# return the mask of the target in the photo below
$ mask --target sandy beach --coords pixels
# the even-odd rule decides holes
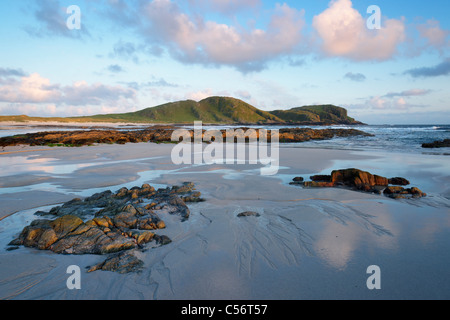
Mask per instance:
[[[123,145],[105,145],[77,148],[9,147],[0,152],[0,203],[0,299],[140,299],[157,300],[262,299],[285,300],[310,299],[449,299],[450,280],[448,276],[450,228],[450,174],[447,156],[317,149],[310,149],[285,145],[280,147],[280,170],[276,176],[261,176],[258,165],[173,165],[170,155],[173,145],[142,143]],[[13,251],[6,251],[8,243],[36,218],[33,214],[78,197],[86,197],[98,192],[136,186],[148,183],[156,188],[181,184],[186,181],[193,182],[206,201],[188,205],[192,215],[185,223],[170,215],[162,217],[168,227],[157,232],[171,237],[172,244],[139,252],[139,257],[144,263],[144,269],[138,273],[121,274],[103,271],[87,273],[85,268],[100,262],[104,257],[93,255],[59,255],[51,252],[22,247]],[[385,176],[404,176],[429,195],[425,198],[397,200],[378,195],[335,188],[304,188],[288,184],[294,177],[325,173],[334,169],[355,167]],[[79,265],[82,271],[82,290],[68,290],[66,269],[71,265]],[[372,264],[381,268],[382,290],[369,290],[366,285],[367,269]],[[255,211],[260,217],[236,217],[242,211]]]

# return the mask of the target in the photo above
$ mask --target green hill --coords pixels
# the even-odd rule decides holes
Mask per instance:
[[[282,120],[268,112],[260,110],[238,99],[227,97],[211,97],[198,102],[191,100],[181,101],[169,103],[135,112],[122,114],[95,115],[95,116],[86,117],[94,120],[111,121],[123,120],[133,122],[168,123],[192,123],[195,121],[201,121],[205,123],[230,124],[258,124],[283,122]]]
[[[38,121],[43,122],[47,121],[66,122],[123,122],[146,123],[191,124],[195,121],[201,121],[206,124],[300,124],[361,124],[352,118],[348,117],[346,109],[332,105],[310,106],[295,108],[288,110],[279,110],[271,112],[263,111],[241,100],[229,97],[211,97],[198,102],[191,100],[181,101],[169,103],[135,112],[116,114],[109,114],[81,117],[59,118],[35,118],[24,116],[0,116],[0,121]]]
[[[332,124],[356,124],[360,123],[356,121],[353,118],[349,117],[346,109],[332,105],[317,105],[315,106],[307,106],[298,108],[294,108],[289,110],[279,110],[271,112],[274,115],[278,117],[287,123],[309,123]]]

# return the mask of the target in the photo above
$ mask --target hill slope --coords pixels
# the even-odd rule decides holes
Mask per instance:
[[[332,124],[360,124],[354,118],[349,117],[346,109],[332,105],[317,105],[315,106],[307,106],[298,108],[294,108],[289,110],[279,110],[271,112],[274,116],[275,115],[287,123],[309,123]]]
[[[89,117],[95,119],[107,121],[108,120],[122,120],[140,122],[167,123],[192,123],[195,121],[202,121],[205,123],[212,123],[231,124],[235,123],[244,124],[269,123],[283,122],[282,120],[268,112],[257,109],[249,104],[237,99],[228,97],[211,97],[198,102],[191,100],[181,101],[169,103],[135,112],[122,114],[97,115]]]
[[[280,110],[269,112],[258,109],[243,101],[229,97],[210,97],[199,102],[191,100],[181,101],[169,103],[135,112],[118,114],[109,114],[81,117],[59,118],[35,118],[23,116],[0,116],[0,121],[36,121],[43,122],[47,121],[64,122],[114,122],[192,124],[195,120],[210,124],[288,124],[309,125],[314,124],[318,125],[339,124],[362,124],[349,117],[346,109],[332,105],[310,106],[295,108],[288,110]]]

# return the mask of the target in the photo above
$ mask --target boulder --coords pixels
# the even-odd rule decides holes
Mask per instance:
[[[135,229],[137,226],[138,219],[136,215],[137,210],[135,213],[129,212],[122,212],[118,214],[112,219],[115,226],[120,229],[122,228],[129,229]]]
[[[128,189],[125,187],[124,187],[117,191],[117,194],[116,192],[115,197],[120,198],[126,197],[128,194]]]
[[[416,187],[406,189],[400,186],[389,186],[384,190],[384,194],[392,198],[398,199],[401,198],[405,198],[409,197],[418,198],[424,197],[427,195],[418,188]]]
[[[336,185],[334,183],[330,182],[319,182],[311,181],[308,181],[304,182],[304,184],[305,187],[316,188],[331,187],[335,187]]]
[[[315,182],[331,182],[332,180],[332,179],[331,175],[313,175],[315,176],[311,176],[310,179]]]
[[[83,200],[75,199],[53,208],[48,212],[38,212],[40,216],[51,216],[53,219],[36,219],[23,229],[19,236],[9,243],[11,249],[22,245],[43,250],[49,250],[59,254],[71,254],[80,255],[85,254],[108,255],[120,252],[127,252],[153,241],[162,246],[173,242],[169,237],[162,235],[156,235],[150,230],[163,229],[167,226],[154,211],[161,210],[161,214],[167,213],[180,215],[184,219],[189,219],[190,211],[183,199],[188,198],[193,200],[200,199],[200,192],[196,191],[192,183],[185,183],[180,187],[161,189],[157,191],[147,183],[140,187],[135,187],[130,190],[123,188],[114,194],[110,191],[98,193]],[[134,269],[129,266],[137,262],[128,254],[114,256],[96,269],[103,270],[116,270],[121,271]]]
[[[112,226],[113,226],[113,224],[112,220],[108,217],[104,217],[106,216],[102,217],[98,217],[93,219],[93,223],[94,221],[96,225],[100,227],[108,228]]]
[[[57,241],[58,241],[58,238],[55,231],[52,229],[48,229],[44,231],[37,242],[37,248],[41,250],[46,250]]]
[[[383,193],[389,195],[395,194],[399,194],[405,191],[406,190],[402,187],[398,186],[390,186],[386,188]]]
[[[412,196],[415,197],[426,197],[427,195],[427,194],[422,192],[419,188],[415,187],[414,187],[410,189],[409,190],[410,194],[414,195]]]
[[[260,214],[256,212],[248,211],[240,213],[236,216],[239,217],[250,217],[248,216],[260,217]]]
[[[404,189],[402,186],[410,185],[410,182],[404,178],[396,177],[390,179],[357,169],[351,168],[352,169],[334,170],[330,176],[324,175],[319,175],[311,176],[311,181],[307,181],[302,184],[306,187],[314,187],[318,188],[327,187],[337,187],[342,186],[351,188],[357,190],[379,194],[383,193],[385,195],[396,199],[401,198],[412,197],[417,198],[425,196],[427,195],[417,188]],[[289,184],[296,184],[298,183],[292,182]],[[389,184],[395,185],[390,187]]]
[[[62,238],[83,224],[83,220],[76,216],[71,215],[68,215],[58,218],[50,223],[51,228],[55,231],[56,235],[58,238]]]
[[[366,191],[370,191],[374,186],[387,186],[389,183],[387,178],[371,174],[371,173],[357,169],[346,169],[344,170],[336,170],[332,172],[331,177],[331,182],[337,185],[341,184],[347,186],[354,187],[358,189]]]
[[[164,235],[160,236],[161,235],[155,235],[154,238],[157,244],[159,244],[161,246],[167,245],[171,243],[173,241],[170,238]]]
[[[63,254],[74,254],[78,255],[85,254],[98,254],[100,255],[117,252],[131,249],[136,247],[136,243],[131,239],[125,237],[120,233],[114,232],[106,233],[96,227],[92,227],[84,230],[86,231],[60,239],[50,247],[50,250],[56,253]]]
[[[391,178],[388,180],[389,184],[399,186],[406,186],[410,184],[410,183],[407,179],[400,177],[393,177],[395,178]]]
[[[130,232],[129,235],[131,238],[135,239],[137,244],[140,245],[142,245],[150,242],[154,239],[155,235],[155,234],[149,231],[132,231],[134,232]]]
[[[426,143],[422,144],[422,147],[425,148],[441,148],[450,147],[450,139],[444,139],[446,140],[439,141],[435,141],[431,143]]]
[[[111,256],[101,263],[90,268],[87,272],[92,272],[98,270],[109,271],[118,273],[123,274],[140,271],[144,264],[141,260],[136,257],[133,252],[123,252]]]

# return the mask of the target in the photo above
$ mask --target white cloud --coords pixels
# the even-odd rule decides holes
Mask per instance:
[[[440,50],[450,46],[450,42],[448,39],[450,35],[450,31],[441,29],[439,21],[432,19],[426,22],[425,24],[421,24],[417,26],[417,28],[421,37],[427,40],[427,46],[431,46]]]
[[[408,90],[400,92],[391,92],[383,96],[386,97],[390,97],[388,98],[397,97],[402,97],[421,96],[426,95],[430,93],[431,91],[432,90],[418,89],[412,89]]]
[[[14,114],[21,113],[32,113],[41,112],[47,115],[54,115],[59,107],[65,110],[61,113],[65,115],[72,114],[85,114],[90,111],[99,110],[104,107],[115,108],[126,106],[134,105],[136,98],[136,91],[130,88],[125,88],[119,85],[113,86],[106,85],[99,83],[89,84],[84,81],[75,82],[71,85],[63,86],[59,84],[52,84],[50,80],[41,76],[37,72],[30,75],[17,78],[10,78],[2,79],[2,86],[0,86],[0,111],[4,113]]]
[[[261,0],[188,0],[191,4],[202,9],[206,8],[207,9],[212,9],[212,10],[227,14],[232,14],[242,10],[255,9],[261,5]]]
[[[185,97],[186,99],[191,100],[197,101],[197,102],[207,98],[213,96],[213,91],[210,89],[206,89],[204,90],[203,90],[195,92],[187,93]]]
[[[386,94],[382,96],[375,96],[368,99],[365,103],[365,108],[371,110],[381,110],[389,112],[403,111],[418,107],[422,108],[423,106],[411,103],[407,101],[407,98],[422,96],[429,94],[432,90],[416,89],[413,89],[400,92],[391,92]]]
[[[120,43],[114,47],[114,57],[131,58],[138,62],[137,53],[158,56],[167,53],[182,63],[209,66],[231,66],[243,72],[261,71],[267,67],[268,62],[283,58],[290,58],[290,65],[304,65],[304,55],[313,54],[325,57],[339,57],[357,61],[384,61],[392,59],[401,54],[408,56],[430,50],[443,50],[448,44],[449,31],[441,29],[438,21],[430,20],[422,25],[413,24],[407,25],[405,18],[397,19],[382,18],[380,30],[368,30],[365,14],[353,8],[353,0],[331,0],[328,7],[314,17],[311,27],[305,24],[304,10],[295,8],[285,3],[276,5],[271,9],[262,6],[262,0],[186,0],[187,4],[172,0],[163,0],[133,1],[115,0],[110,2],[109,17],[114,19],[115,23],[132,31],[142,39],[140,43]],[[249,18],[247,10],[254,10],[254,18]],[[407,34],[414,34],[413,38],[407,38]]]
[[[168,0],[153,0],[144,8],[148,24],[143,32],[147,39],[158,42],[170,48],[170,52],[177,58],[185,62],[218,65],[229,65],[234,66],[243,71],[261,70],[267,61],[280,55],[292,53],[300,43],[302,39],[302,32],[304,25],[303,11],[299,11],[290,7],[286,4],[281,5],[277,4],[266,30],[256,28],[249,30],[213,21],[207,21],[200,17],[192,17],[182,12],[176,3]]]
[[[313,26],[321,42],[321,48],[324,54],[330,56],[343,57],[358,61],[371,60],[386,60],[392,58],[397,51],[398,45],[405,41],[405,26],[403,21],[393,19],[385,20],[380,30],[369,30],[366,25],[366,21],[358,11],[352,7],[352,0],[333,0],[325,11],[313,18]]]
[[[61,99],[61,92],[51,85],[49,80],[42,77],[39,74],[35,73],[28,76],[24,76],[18,81],[14,79],[5,84],[0,87],[0,101],[4,102],[37,103],[59,100]]]

